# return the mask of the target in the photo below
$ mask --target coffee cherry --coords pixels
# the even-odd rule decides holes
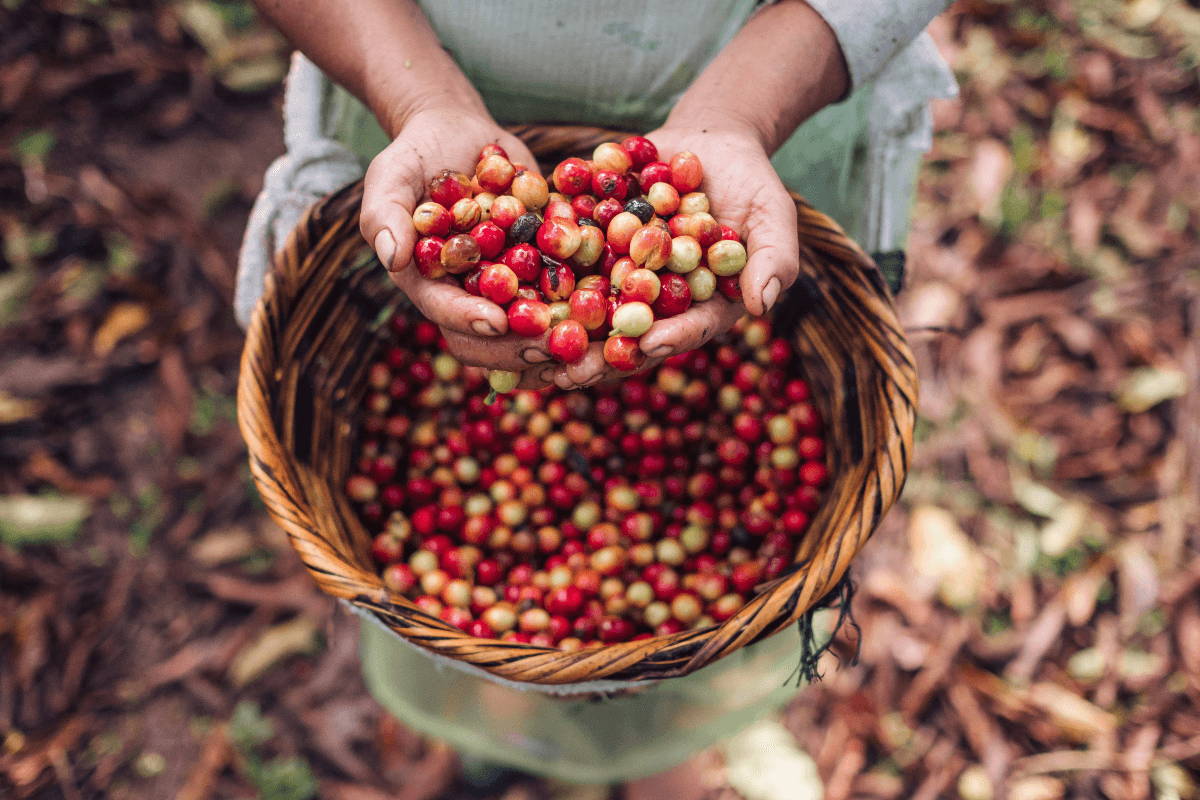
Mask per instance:
[[[632,637],[634,631],[631,623],[623,618],[612,616],[604,616],[599,622],[597,630],[600,641],[606,644],[627,641]]]
[[[670,234],[658,226],[646,225],[635,232],[629,243],[629,256],[637,264],[656,271],[666,265],[670,257],[672,247]]]
[[[512,180],[510,192],[515,197],[528,209],[536,210],[544,207],[548,203],[549,190],[546,180],[535,172],[526,170],[517,173]]]
[[[609,224],[607,231],[607,242],[618,255],[629,254],[632,240],[643,228],[641,221],[632,213],[623,211],[615,216]],[[650,239],[647,244],[654,243],[658,239]]]
[[[674,155],[669,161],[670,175],[670,183],[681,195],[695,191],[700,187],[703,177],[703,171],[700,160],[695,154],[688,151],[682,151]]]
[[[658,541],[655,546],[655,552],[657,560],[662,563],[672,566],[679,566],[683,564],[687,556],[686,551],[680,543],[674,539],[665,538]]]
[[[732,302],[739,303],[743,303],[742,291],[737,276],[721,276],[716,278],[716,286],[718,291],[725,297]]]
[[[795,422],[788,416],[784,414],[779,414],[768,419],[766,426],[768,436],[773,443],[778,444],[787,444],[795,441],[797,435]]]
[[[490,387],[499,394],[506,394],[515,390],[520,381],[521,377],[520,373],[504,370],[499,370],[493,369],[488,372],[488,382]]]
[[[592,217],[602,229],[607,229],[614,218],[623,211],[623,205],[620,200],[613,198],[607,198],[596,203],[592,211]]]
[[[502,262],[515,273],[519,281],[528,283],[538,280],[542,266],[542,255],[534,246],[527,244],[517,244],[505,251],[501,258]]]
[[[574,290],[575,286],[575,276],[573,271],[565,264],[543,256],[543,269],[539,277],[539,288],[544,298],[550,302],[554,302],[567,299]],[[564,313],[563,318],[567,317]]]
[[[478,286],[480,295],[491,301],[500,305],[505,305],[515,298],[518,287],[518,279],[516,274],[508,265],[492,263],[483,267],[480,273]]]
[[[553,357],[564,363],[575,363],[582,359],[586,353],[588,344],[588,337],[586,328],[578,321],[567,319],[556,324],[550,331],[548,342],[548,350]]]
[[[363,503],[369,502],[376,499],[378,492],[378,488],[376,483],[368,477],[361,475],[354,475],[347,479],[345,489],[348,496],[356,502]]]
[[[484,190],[498,195],[507,192],[513,181],[516,171],[510,161],[504,156],[497,154],[493,154],[483,157],[476,166],[475,176],[480,185]],[[512,193],[524,201],[518,192],[514,191]]]
[[[620,144],[610,142],[601,144],[595,148],[592,159],[593,163],[601,170],[607,170],[622,174],[628,171],[634,164],[631,156]]]
[[[671,273],[663,273],[661,277],[661,290],[659,296],[653,304],[652,309],[656,318],[667,318],[685,312],[690,306],[693,298],[689,284],[684,278],[679,275]]]
[[[521,631],[529,633],[536,633],[546,630],[550,624],[550,615],[544,608],[531,608],[521,613],[518,620],[518,626]]]
[[[590,267],[596,264],[602,256],[605,244],[605,237],[598,227],[581,225],[579,226],[580,236],[580,244],[570,259],[571,263],[581,267]]]
[[[707,266],[715,275],[723,277],[739,274],[746,264],[747,256],[745,248],[739,241],[720,240],[708,247],[707,256]]]
[[[613,316],[613,330],[618,334],[617,338],[626,337],[638,337],[647,332],[654,322],[654,315],[648,303],[635,301],[624,303],[618,307]]]
[[[828,471],[824,464],[818,461],[806,461],[799,468],[799,477],[801,482],[807,486],[818,487],[825,485],[828,479]]]
[[[574,616],[582,608],[584,600],[583,592],[576,586],[570,585],[555,589],[546,597],[545,607],[551,614],[569,616]]]
[[[429,187],[429,193],[432,200],[446,208],[452,207],[458,200],[469,197],[471,192],[471,181],[467,176],[449,169],[445,169],[438,173],[431,181]]]
[[[633,214],[644,224],[650,222],[657,210],[648,202],[644,199],[640,198],[635,198],[627,201],[624,205],[624,210]]]
[[[619,288],[624,282],[628,275],[639,267],[629,257],[622,257],[615,262],[612,267],[609,276],[610,290],[615,289],[619,292]],[[611,309],[615,311],[615,304]]]
[[[489,214],[489,220],[512,236],[511,228],[519,217],[527,213],[525,205],[518,199],[510,195],[498,195],[492,203]],[[532,230],[536,233],[536,225]],[[523,241],[519,239],[514,241]]]
[[[743,595],[750,595],[761,578],[761,566],[755,561],[746,561],[735,565],[731,572],[730,580],[735,590]]]
[[[605,295],[599,290],[584,287],[581,280],[569,299],[569,318],[581,323],[586,330],[597,330],[605,323],[606,303]]]
[[[649,186],[646,192],[646,199],[654,212],[663,217],[674,215],[679,210],[680,202],[679,194],[670,183],[659,181]]]
[[[568,158],[557,165],[552,174],[552,180],[558,192],[568,196],[573,196],[587,191],[592,181],[592,173],[586,162],[578,158]]]
[[[685,274],[690,273],[698,267],[703,254],[698,241],[693,237],[686,235],[681,235],[671,239],[670,252],[666,267],[674,273]]]
[[[651,141],[641,136],[631,136],[621,140],[620,145],[630,157],[632,169],[639,169],[658,159],[657,149]]]
[[[581,194],[571,198],[571,206],[581,225],[584,224],[582,220],[592,218],[592,214],[597,203],[597,198],[589,194]]]
[[[691,214],[710,211],[709,198],[702,192],[691,192],[684,195],[680,198],[679,209],[679,213]]]
[[[649,269],[639,268],[628,273],[623,280],[620,287],[620,299],[622,303],[637,301],[647,304],[653,303],[658,297],[661,289],[661,282],[658,275]]]
[[[716,291],[716,276],[707,267],[698,267],[686,274],[685,278],[694,301],[702,302],[711,298]]]
[[[441,264],[441,253],[446,241],[436,236],[428,236],[418,240],[414,248],[414,257],[418,270],[422,276],[432,279],[444,276],[446,271]]]
[[[411,567],[402,563],[392,563],[387,566],[383,573],[383,581],[388,590],[400,594],[406,594],[412,591],[417,584],[417,578]]]
[[[492,222],[487,221],[478,223],[469,233],[479,246],[481,258],[485,260],[490,260],[496,258],[504,248],[506,236],[503,230]]]
[[[671,183],[671,170],[669,165],[660,161],[653,161],[643,166],[639,175],[639,181],[643,187],[648,187],[658,182],[662,182]]]
[[[606,199],[611,198],[619,201],[625,200],[629,192],[629,182],[625,175],[614,171],[602,169],[594,174],[591,183],[592,192],[598,197]]]
[[[453,221],[451,213],[443,206],[435,202],[426,202],[419,205],[414,211],[412,217],[414,226],[419,234],[423,236],[435,236],[444,237],[449,234]]]
[[[639,348],[636,338],[618,335],[609,338],[605,341],[603,352],[605,361],[619,371],[633,372],[640,368],[645,362],[646,356]]]
[[[489,156],[494,155],[499,155],[507,159],[508,155],[504,148],[495,143],[489,143],[482,147],[476,159],[477,163]]]
[[[479,245],[473,237],[467,234],[458,234],[449,238],[442,247],[439,257],[440,263],[444,270],[452,274],[461,274],[472,268],[479,262],[481,255]]]
[[[512,604],[507,602],[500,602],[483,612],[479,618],[496,634],[501,634],[514,628],[517,621],[516,611]]]
[[[670,604],[671,613],[674,618],[686,626],[695,622],[703,612],[703,607],[698,597],[694,593],[682,592],[673,599]]]
[[[716,220],[708,213],[702,211],[687,215],[677,215],[675,219],[681,216],[685,216],[686,224],[682,233],[693,236],[699,243],[701,247],[706,249],[720,240],[720,227]]]
[[[581,237],[578,225],[571,220],[558,218],[546,218],[538,230],[536,238],[538,248],[544,253],[558,259],[563,260],[569,258],[580,247]]]

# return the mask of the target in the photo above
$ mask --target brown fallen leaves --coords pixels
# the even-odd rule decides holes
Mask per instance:
[[[1017,4],[969,0],[935,23],[934,34],[962,80],[962,98],[935,107],[939,134],[921,183],[910,247],[910,285],[900,299],[923,374],[921,431],[904,507],[893,514],[856,566],[863,654],[857,667],[826,665],[826,681],[800,694],[783,721],[816,763],[830,798],[1195,798],[1200,758],[1200,302],[1200,144],[1195,3],[1042,0]],[[0,11],[0,389],[0,496],[69,497],[83,512],[74,526],[33,532],[53,545],[0,541],[0,797],[250,797],[281,776],[324,797],[354,800],[483,797],[459,781],[454,754],[382,716],[359,681],[353,624],[319,593],[251,498],[231,406],[241,337],[228,310],[237,240],[262,170],[279,149],[278,40],[254,22],[247,4],[77,4],[55,1]],[[485,796],[537,800],[562,789],[524,779]],[[708,754],[704,785],[721,783],[720,755]],[[712,796],[737,800],[728,784]]]

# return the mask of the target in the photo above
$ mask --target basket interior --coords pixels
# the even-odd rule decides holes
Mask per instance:
[[[285,528],[302,559],[325,591],[371,612],[399,634],[438,653],[468,662],[507,679],[540,683],[570,683],[593,679],[640,680],[685,674],[796,621],[836,586],[854,556],[900,491],[909,460],[916,401],[915,368],[881,276],[872,263],[822,214],[806,230],[802,275],[773,315],[777,330],[790,335],[826,427],[826,462],[831,475],[823,503],[799,542],[794,565],[727,622],[713,627],[575,653],[471,637],[386,591],[369,555],[370,536],[341,489],[350,469],[368,367],[381,353],[384,323],[402,299],[364,246],[357,229],[358,188],[352,186],[316,207],[281,254],[248,335],[238,407],[255,477],[268,509]]]

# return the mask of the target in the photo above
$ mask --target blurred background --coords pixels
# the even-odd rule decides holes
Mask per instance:
[[[858,560],[855,611],[863,645],[858,665],[839,664],[859,636],[846,629],[820,683],[802,692],[781,719],[836,798],[1196,798],[1200,756],[1200,135],[1200,9],[1194,0],[1045,0],[998,3],[958,2],[932,29],[961,82],[961,97],[935,107],[938,132],[917,197],[906,290],[899,300],[923,373],[919,447],[904,499]],[[265,166],[282,150],[279,109],[287,49],[242,0],[158,4],[73,0],[0,0],[0,792],[4,798],[305,798],[426,800],[483,796],[464,785],[454,754],[385,717],[365,693],[356,666],[357,623],[316,590],[254,496],[233,411],[241,336],[229,309],[239,235]],[[485,796],[511,800],[607,798],[609,792],[521,780]],[[715,750],[689,766],[715,799],[740,798],[735,772]]]

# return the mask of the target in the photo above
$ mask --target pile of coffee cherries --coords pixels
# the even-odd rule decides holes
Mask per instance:
[[[434,324],[400,315],[390,323],[396,341],[369,370],[356,464],[345,488],[373,538],[372,553],[388,589],[411,599],[420,609],[478,638],[498,638],[570,651],[713,625],[732,617],[763,585],[787,571],[827,481],[822,424],[788,341],[775,335],[767,320],[748,318],[704,348],[672,357],[650,373],[581,391],[520,390],[489,404],[483,371],[461,365],[446,351]]]
[[[413,223],[420,236],[413,251],[417,268],[427,279],[456,275],[466,290],[506,308],[511,333],[535,338],[549,331],[548,350],[560,362],[573,363],[583,358],[589,342],[604,340],[604,357],[615,369],[633,371],[646,360],[637,343],[656,319],[677,315],[719,291],[735,302],[741,299],[737,278],[748,257],[736,231],[718,223],[701,188],[704,170],[697,155],[682,151],[663,163],[654,144],[644,137],[634,136],[597,146],[590,161],[570,157],[557,165],[552,174],[554,193],[542,176],[510,161],[502,148],[491,144],[481,151],[473,178],[448,169],[438,173],[429,186],[429,199],[414,210]],[[500,392],[516,387],[515,374],[493,375],[493,386]]]

